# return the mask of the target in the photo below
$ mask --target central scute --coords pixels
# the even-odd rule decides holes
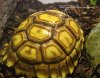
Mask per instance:
[[[47,40],[50,39],[51,35],[51,28],[47,27],[48,26],[44,26],[37,24],[33,24],[33,25],[29,27],[27,31],[29,40],[36,42],[42,43]]]

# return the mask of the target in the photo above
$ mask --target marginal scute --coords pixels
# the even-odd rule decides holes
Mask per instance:
[[[50,69],[50,74],[51,78],[58,78],[60,75],[59,63],[54,64],[56,63],[52,64],[50,64],[50,67],[51,71]]]
[[[66,56],[62,49],[53,41],[50,41],[42,45],[42,51],[44,62],[48,63],[52,63],[55,62],[56,63],[60,61],[66,57]]]
[[[32,64],[38,63],[42,62],[42,58],[41,55],[42,57],[40,50],[40,46],[41,45],[37,44],[31,42],[27,42],[24,44],[18,49],[17,54],[21,61],[22,60],[24,62],[26,62]]]
[[[67,60],[66,63],[68,67],[68,69],[71,75],[73,73],[74,69],[75,68],[73,64],[72,59],[70,56],[67,56],[66,59]]]
[[[12,52],[9,56],[6,61],[6,65],[9,67],[13,66],[15,64],[17,64],[15,63],[19,60],[15,52]],[[13,59],[12,60],[12,58],[13,58]]]
[[[62,74],[62,78],[66,78],[66,75],[70,74],[69,73],[68,67],[66,63],[67,60],[66,59],[60,62],[60,73]]]
[[[33,66],[28,64],[21,61],[18,61],[14,66],[14,67],[16,70],[15,69],[16,74],[19,74],[26,75],[30,78],[32,77],[36,77],[35,70]]]
[[[48,28],[45,26],[43,26],[38,24],[34,24],[28,28],[27,33],[29,40],[37,42],[41,42],[40,43],[45,41],[49,39],[51,36],[51,28],[49,26]]]
[[[36,74],[38,78],[49,78],[49,65],[45,64],[41,63],[43,64],[37,65],[35,65]]]
[[[29,21],[29,19],[27,19],[21,23],[18,28],[18,29],[25,28]]]
[[[75,49],[71,52],[70,56],[72,59],[72,63],[73,61],[74,66],[77,66],[80,54],[79,51],[78,53],[76,49]]]
[[[4,57],[3,56],[2,60],[4,63],[5,61],[9,56],[12,52],[12,50],[9,46],[3,55]]]
[[[84,40],[83,33],[82,29],[80,29],[81,35],[80,33],[80,38],[77,42],[75,48],[78,52],[82,52],[81,51],[83,48],[83,44]]]
[[[4,43],[2,48],[0,50],[0,56],[4,56],[4,55],[7,51],[9,44],[8,43]]]

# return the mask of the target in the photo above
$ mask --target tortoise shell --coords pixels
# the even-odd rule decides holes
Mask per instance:
[[[83,43],[84,39],[83,36],[83,32],[82,30],[76,21],[67,15],[59,11],[53,10],[48,10],[46,11],[41,11],[33,14],[28,17],[25,21],[21,23],[17,30],[15,32],[10,41],[8,46],[4,49],[2,53],[3,57],[3,64],[8,65],[6,66],[15,68],[16,74],[24,74],[29,78],[35,77],[42,78],[50,78],[48,77],[55,78],[60,77],[64,78],[67,76],[65,75],[72,74],[73,72],[75,67],[77,66],[78,60],[80,56]]]

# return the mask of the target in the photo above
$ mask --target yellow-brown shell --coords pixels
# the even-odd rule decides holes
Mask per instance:
[[[3,63],[7,65],[9,67],[14,67],[17,74],[27,74],[25,75],[29,78],[34,77],[43,78],[47,78],[51,77],[52,78],[56,78],[60,76],[63,78],[65,78],[68,73],[72,74],[72,73],[74,69],[77,65],[80,54],[80,49],[81,51],[84,39],[83,36],[83,32],[80,27],[76,22],[76,21],[67,15],[59,11],[53,10],[46,10],[48,11],[43,11],[35,13],[28,17],[25,21],[21,23],[17,30],[16,30],[9,43],[9,45],[6,49],[2,54],[4,56],[3,59]]]

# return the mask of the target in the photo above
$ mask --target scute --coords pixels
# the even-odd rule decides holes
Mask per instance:
[[[67,77],[65,76],[69,74],[68,65],[66,64],[67,62],[66,58],[65,60],[64,60],[59,63],[60,65],[59,66],[62,77],[62,78],[66,78]]]
[[[70,18],[66,18],[65,23],[66,26],[76,38],[78,40],[79,40],[80,34],[80,30],[79,25],[73,20],[75,19]]]
[[[63,48],[64,49],[67,51],[65,53],[68,55],[75,46],[76,42],[75,38],[65,26],[62,27],[57,29],[56,31],[57,33],[54,39],[59,43],[59,46],[60,44]]]
[[[78,53],[76,49],[75,49],[71,52],[70,56],[72,59],[74,66],[77,66],[79,57],[80,55],[79,51]]]
[[[50,64],[50,72],[51,78],[56,78],[60,77],[60,72],[59,67],[59,63],[52,63],[54,64]]]
[[[33,25],[33,17],[30,17],[28,18],[21,23],[18,28],[19,29],[15,31],[15,33],[20,31],[27,30],[28,26],[29,28],[32,23]]]
[[[41,42],[39,43],[43,42],[42,43],[47,40],[51,37],[51,28],[49,26],[48,28],[45,26],[37,24],[34,24],[32,25],[28,28],[27,33],[29,40],[37,42]]]
[[[12,50],[9,46],[6,50],[6,52],[5,50],[3,55],[4,57],[3,56],[2,60],[4,63],[5,61],[9,56],[12,52]]]
[[[74,69],[75,68],[73,64],[72,59],[70,56],[67,56],[66,59],[67,60],[66,64],[68,67],[68,69],[71,75],[73,73]]]
[[[27,40],[27,36],[25,32],[21,32],[17,33],[12,37],[11,42],[12,48],[15,50],[19,47]]]
[[[37,77],[40,78],[49,78],[49,65],[45,64],[41,63],[43,64],[35,65],[35,69]]]
[[[48,63],[52,63],[56,62],[56,63],[60,61],[66,57],[66,55],[60,47],[53,41],[50,41],[42,45],[42,51],[44,62]]]
[[[62,18],[59,17],[61,16],[58,16],[55,14],[51,12],[52,13],[46,12],[42,12],[37,16],[36,17],[34,21],[37,22],[41,23],[39,22],[44,23],[50,25],[52,27],[54,27],[62,23]]]
[[[27,42],[20,47],[17,52],[17,54],[21,61],[22,60],[24,62],[32,64],[38,63],[42,62],[42,56],[40,50],[40,45],[38,44],[27,41]]]
[[[37,12],[29,16],[25,21],[20,24],[18,28],[15,32],[10,41],[8,46],[7,46],[3,49],[0,52],[3,57],[2,59],[3,63],[9,67],[13,67],[14,68],[17,75],[26,75],[27,78],[37,78],[35,77],[42,78],[58,78],[58,77],[62,78],[66,78],[66,75],[71,74],[72,74],[74,70],[77,65],[81,54],[81,50],[83,47],[83,40],[84,42],[83,32],[82,30],[75,20],[70,17],[64,13],[61,12],[56,10],[46,10],[48,11],[43,11]]]
[[[14,66],[14,67],[16,70],[15,69],[16,74],[18,74],[27,75],[28,77],[29,78],[36,77],[35,70],[33,66],[34,65],[30,65],[19,60]]]
[[[12,52],[9,56],[6,61],[6,65],[9,67],[10,67],[16,64],[19,59],[18,58],[15,52]]]

